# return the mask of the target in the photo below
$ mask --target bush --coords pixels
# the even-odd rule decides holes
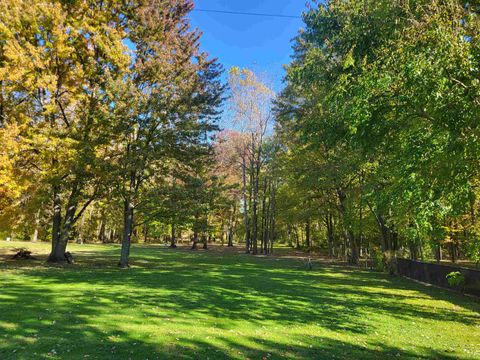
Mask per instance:
[[[393,251],[387,251],[383,253],[380,251],[373,251],[372,256],[373,268],[379,272],[387,272],[391,275],[396,275],[397,271],[397,264],[395,254]]]
[[[463,290],[464,286],[465,286],[466,280],[465,276],[460,272],[456,271],[457,272],[452,272],[446,275],[447,280],[450,286]]]
[[[384,254],[380,251],[374,250],[372,253],[372,263],[374,270],[379,271],[377,272],[382,272],[386,271],[386,268],[384,260]]]

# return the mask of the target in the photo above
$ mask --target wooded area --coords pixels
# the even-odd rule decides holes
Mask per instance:
[[[4,0],[0,6],[0,195],[1,235],[15,239],[52,242],[50,262],[64,261],[68,242],[121,242],[120,266],[127,267],[131,242],[170,242],[173,248],[179,238],[208,247],[208,242],[243,243],[248,254],[271,253],[276,242],[308,250],[316,249],[355,264],[365,258],[385,267],[392,257],[480,261],[478,180],[479,176],[480,30],[478,5],[470,1],[354,1],[332,0],[323,5],[310,7],[304,14],[305,28],[295,40],[293,61],[288,65],[284,88],[278,96],[261,75],[249,69],[233,68],[228,71],[228,84],[223,84],[221,64],[200,50],[200,32],[191,28],[187,16],[193,7],[192,1],[38,1]],[[218,128],[223,103],[233,125],[228,129]]]
[[[331,0],[309,3],[302,15],[304,25],[293,41],[293,55],[280,85],[254,66],[223,66],[221,60],[203,50],[208,39],[195,26],[195,11],[220,17],[235,16],[301,21],[299,16],[271,9],[276,13],[253,12],[195,8],[194,0],[0,0],[0,359],[291,359],[480,358],[480,280],[480,248],[480,2],[468,0]],[[244,35],[244,23],[222,24]],[[441,287],[426,286],[404,276]],[[221,49],[221,35],[212,36]]]

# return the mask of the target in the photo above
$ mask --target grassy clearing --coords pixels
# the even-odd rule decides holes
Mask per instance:
[[[232,253],[204,252],[137,246],[132,250],[133,269],[123,270],[116,269],[118,246],[72,245],[69,249],[75,253],[77,264],[61,269],[44,265],[42,255],[39,261],[14,262],[0,256],[0,359],[160,359],[171,358],[194,359],[275,359],[279,358],[322,359],[447,358],[480,359],[480,304],[472,299],[438,289],[426,287],[404,279],[341,267],[317,265],[311,273],[300,269],[300,261],[291,259],[255,258]],[[47,253],[48,244],[26,244],[1,242],[0,254],[14,247],[27,246],[36,253]]]

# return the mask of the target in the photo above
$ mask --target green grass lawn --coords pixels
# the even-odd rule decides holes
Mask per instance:
[[[76,257],[76,264],[62,268],[45,266],[42,255],[39,261],[13,261],[0,256],[0,359],[165,359],[170,358],[193,359],[350,359],[431,358],[480,359],[480,305],[478,301],[446,291],[421,285],[408,280],[367,271],[317,264],[311,272],[301,270],[301,261],[292,259],[256,258],[235,253],[171,250],[160,246],[152,247],[137,246],[132,249],[132,269],[120,270],[115,266],[119,250],[118,246],[86,245],[72,245],[68,247]],[[49,244],[8,243],[1,242],[0,253],[15,247],[25,246],[37,253],[46,253]]]

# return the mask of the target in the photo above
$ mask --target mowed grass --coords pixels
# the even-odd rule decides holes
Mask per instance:
[[[119,250],[117,246],[89,245],[72,245],[68,247],[76,256],[76,264],[63,267],[46,266],[41,255],[39,261],[13,261],[0,256],[0,359],[324,359],[448,358],[463,359],[480,359],[480,304],[476,300],[404,279],[356,269],[316,264],[313,271],[301,270],[301,261],[292,259],[256,258],[235,252],[172,250],[159,246],[135,246],[131,252],[133,268],[122,271],[115,266]],[[37,253],[47,253],[49,244],[9,243],[1,242],[0,252],[4,254],[15,247],[27,247]]]

